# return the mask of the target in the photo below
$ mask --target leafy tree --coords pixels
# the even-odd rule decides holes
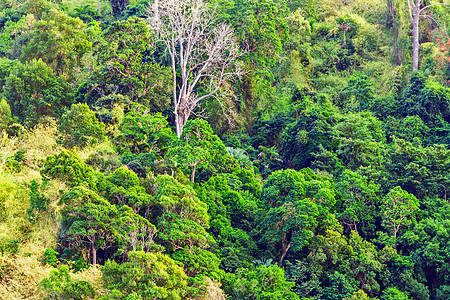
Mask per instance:
[[[182,299],[188,296],[187,281],[187,277],[183,270],[176,262],[166,255],[159,253],[146,253],[141,250],[136,252],[129,252],[128,257],[129,261],[119,264],[114,261],[108,260],[102,270],[102,279],[111,291],[108,299]],[[112,297],[117,294],[116,298]],[[130,297],[134,294],[134,298]]]
[[[191,169],[190,179],[193,183],[195,180],[196,170],[202,168],[217,172],[219,167],[225,168],[229,168],[227,164],[231,164],[232,169],[236,163],[228,154],[224,145],[217,135],[215,135],[207,122],[201,119],[187,121],[183,128],[183,132],[179,140],[175,141],[173,146],[170,148],[166,157],[180,165]]]
[[[91,107],[103,108],[108,109],[105,103],[113,101],[113,104],[119,104],[116,99],[111,99],[111,95],[120,95],[124,96],[123,102],[128,103],[132,101],[142,104],[154,111],[161,111],[168,108],[170,100],[171,78],[170,69],[156,63],[149,57],[153,52],[153,44],[154,38],[146,21],[136,17],[132,17],[125,20],[114,22],[103,31],[99,33],[96,44],[94,48],[99,65],[81,85],[78,90],[76,97],[78,102],[85,102]]]
[[[279,265],[281,266],[288,250],[295,252],[301,251],[309,243],[309,239],[313,236],[318,224],[319,215],[323,212],[322,205],[334,206],[335,202],[334,194],[335,196],[334,186],[326,179],[316,175],[309,169],[305,169],[300,172],[292,170],[286,170],[273,172],[267,179],[262,190],[261,197],[268,210],[267,214],[261,223],[260,227],[263,239],[270,243],[280,245],[281,252],[279,256]]]
[[[41,280],[39,284],[40,290],[44,291],[46,295],[46,299],[65,300],[74,299],[78,300],[89,299],[95,297],[95,290],[89,282],[81,280],[73,281],[69,273],[69,270],[67,266],[61,266],[59,269],[51,271],[50,276]]]
[[[348,83],[348,86],[344,88],[344,94],[349,98],[348,105],[347,109],[351,111],[362,111],[367,109],[371,107],[373,103],[374,99],[374,92],[371,84],[368,80],[367,75],[363,75],[358,78],[351,78]]]
[[[161,113],[150,114],[148,109],[145,106],[137,104],[133,104],[130,111],[125,115],[119,128],[123,135],[124,140],[130,147],[131,151],[137,154],[144,152],[154,152],[164,156],[167,145],[173,138],[171,129],[167,127],[168,123]]]
[[[106,178],[106,182],[102,182],[102,186],[100,189],[104,192],[106,197],[113,203],[119,206],[123,206],[125,205],[132,209],[137,214],[148,215],[150,208],[154,201],[152,197],[148,194],[146,192],[144,187],[140,185],[140,181],[136,173],[126,167],[121,167],[116,169],[113,173]]]
[[[57,255],[59,255],[59,253],[53,249],[51,248],[45,250],[43,255],[42,258],[42,264],[45,265],[49,265],[55,267],[57,267],[57,265],[59,262]]]
[[[105,125],[97,120],[94,112],[90,110],[87,104],[73,104],[70,109],[70,110],[63,114],[61,118],[61,124],[59,129],[64,136],[63,137],[64,144],[69,147],[78,146],[83,147],[100,142],[104,139],[106,132]]]
[[[403,292],[394,287],[390,287],[383,291],[383,293],[381,299],[384,300],[395,300],[393,299],[400,300],[407,300],[411,299]]]
[[[58,154],[47,156],[44,163],[44,167],[41,171],[42,177],[59,178],[67,182],[72,187],[80,185],[85,185],[95,190],[97,183],[97,178],[93,168],[87,165],[76,153],[67,150],[63,150]]]
[[[173,178],[167,175],[161,175],[156,178],[156,185],[157,189],[155,197],[156,204],[162,209],[162,214],[158,219],[158,223],[159,237],[170,245],[172,250],[187,249],[191,252],[195,246],[204,250],[214,241],[206,231],[209,227],[209,217],[206,204],[199,200],[191,186],[181,184]]]
[[[156,227],[152,224],[146,219],[135,213],[132,209],[127,206],[123,206],[118,210],[119,217],[116,224],[119,233],[127,244],[131,247],[132,251],[141,250],[146,252],[152,249],[155,245],[154,239],[157,233]]]
[[[344,119],[333,127],[333,137],[338,144],[338,148],[336,152],[346,165],[353,169],[359,166],[365,166],[375,164],[379,164],[382,144],[385,139],[380,122],[369,113],[364,112],[362,113],[344,115]]]
[[[416,197],[403,190],[399,187],[394,187],[386,196],[382,198],[380,207],[382,214],[382,226],[388,230],[392,236],[389,243],[395,249],[397,244],[397,240],[401,229],[410,225],[415,221],[415,216],[419,210],[419,203]]]
[[[370,300],[370,299],[366,293],[362,290],[358,290],[358,291],[353,293],[352,295],[345,298],[342,299],[344,300]]]
[[[344,47],[345,49],[347,40],[346,37],[347,32],[352,30],[358,27],[355,21],[348,15],[346,15],[346,16],[338,18],[336,21],[338,26],[340,27],[343,32],[343,42],[341,46],[343,49]]]
[[[179,250],[172,254],[172,258],[177,261],[181,262],[183,264],[183,268],[187,276],[192,277],[198,277],[198,279],[203,276],[207,276],[215,280],[220,280],[223,275],[223,271],[219,270],[219,266],[221,262],[219,258],[213,253],[209,251],[195,248],[190,251],[184,250]]]
[[[272,265],[268,267],[263,265],[256,268],[255,270],[243,269],[238,270],[236,277],[230,289],[229,293],[232,299],[257,299],[255,300],[269,299],[273,300],[278,299],[292,300],[301,299],[291,290],[295,283],[287,282],[284,276],[284,270],[276,265]]]
[[[314,153],[318,153],[321,146],[328,150],[333,150],[337,148],[336,141],[333,137],[333,128],[338,122],[340,116],[335,107],[333,107],[328,99],[324,98],[318,98],[313,101],[306,99],[304,105],[306,106],[299,114],[296,122],[288,125],[282,134],[281,151],[281,158],[286,166],[294,168],[298,170],[302,168],[309,167],[314,159]]]
[[[449,151],[442,145],[437,145],[426,147],[422,147],[415,139],[413,143],[394,138],[393,142],[385,151],[384,169],[387,171],[388,183],[385,187],[392,188],[398,186],[407,191],[413,194],[420,199],[426,196],[436,195],[446,199],[446,191],[450,189],[450,181],[447,175],[450,164]]]
[[[336,216],[351,230],[358,232],[358,227],[363,227],[363,232],[367,233],[374,229],[376,213],[375,214],[376,206],[379,200],[378,196],[380,188],[378,185],[368,179],[367,177],[346,169],[341,175],[336,186],[337,191],[340,192],[342,201],[342,212]]]
[[[410,82],[406,88],[403,96],[396,104],[400,116],[411,116],[418,115],[426,124],[435,123],[441,118],[448,121],[450,116],[450,98],[449,89],[434,81],[428,80],[424,74],[420,72],[416,72],[410,77]]]
[[[50,201],[47,197],[39,192],[39,184],[34,180],[32,180],[30,184],[30,191],[29,195],[30,199],[29,200],[30,204],[28,210],[27,208],[28,219],[31,223],[35,223],[43,212],[45,212]],[[45,185],[44,181],[41,186],[41,187]]]
[[[211,250],[215,253],[222,259],[221,268],[229,272],[234,272],[238,268],[251,266],[250,262],[254,260],[254,256],[257,251],[257,246],[249,234],[256,225],[255,218],[260,204],[258,198],[260,185],[250,173],[248,170],[242,170],[242,173],[224,174],[220,174],[210,178],[207,182],[197,189],[200,200],[206,203],[208,207],[208,213],[211,218],[210,227],[209,231],[217,243],[211,246]]]
[[[13,119],[11,113],[10,107],[6,100],[4,99],[3,98],[0,102],[0,132],[1,132],[7,129],[12,123]]]
[[[3,95],[10,106],[12,114],[18,118],[22,123],[31,126],[35,125],[40,117],[45,115],[54,117],[62,115],[63,110],[72,103],[73,100],[71,88],[64,77],[57,77],[49,66],[42,60],[31,59],[29,62],[16,64],[7,78],[3,90]]]
[[[40,58],[53,69],[57,76],[65,75],[70,78],[75,67],[80,66],[83,55],[89,51],[92,46],[91,38],[85,24],[79,19],[68,16],[65,12],[53,8],[46,13],[32,25],[29,34],[29,39],[22,51],[21,60],[29,61],[36,57]]]
[[[65,204],[62,213],[62,227],[61,238],[68,243],[69,247],[77,249],[83,244],[87,244],[91,252],[93,265],[97,265],[97,251],[100,249],[104,250],[113,246],[115,242],[117,233],[113,226],[112,221],[118,216],[117,208],[101,197],[94,192],[84,187],[76,187],[62,196],[59,203],[61,205]]]

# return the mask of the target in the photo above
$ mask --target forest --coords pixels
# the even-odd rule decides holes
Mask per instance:
[[[150,0],[0,0],[0,299],[203,300],[450,300],[450,4],[441,0]]]

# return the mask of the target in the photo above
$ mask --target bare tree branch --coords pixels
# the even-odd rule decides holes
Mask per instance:
[[[173,99],[175,120],[177,136],[181,136],[183,126],[199,104],[204,100],[211,98],[221,90],[226,82],[233,80],[243,74],[239,59],[242,55],[237,44],[233,30],[229,24],[216,24],[215,12],[202,0],[167,0],[149,7],[149,24],[156,32],[161,40],[165,45],[171,59],[173,83]],[[203,90],[202,94],[197,92],[200,84],[204,85],[208,88]]]

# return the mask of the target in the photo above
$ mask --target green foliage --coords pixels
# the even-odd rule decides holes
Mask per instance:
[[[363,166],[379,164],[382,144],[385,140],[384,133],[381,127],[381,123],[369,113],[359,113],[355,114],[349,114],[343,117],[342,121],[337,124],[333,128],[333,137],[338,145],[338,148],[336,152],[345,165],[353,169],[354,169],[358,166]]]
[[[89,106],[104,107],[102,98],[111,95],[120,94],[153,110],[162,110],[168,108],[171,83],[171,75],[167,67],[154,63],[146,56],[152,53],[153,38],[147,22],[143,19],[131,16],[129,19],[112,23],[97,39],[95,50],[98,58],[99,66],[85,82],[78,88],[77,97],[78,102],[86,102]]]
[[[309,166],[314,159],[314,153],[318,152],[321,146],[326,149],[336,149],[336,144],[333,138],[333,126],[338,122],[339,116],[336,110],[327,99],[321,98],[317,99],[317,103],[310,101],[307,97],[302,104],[306,106],[299,115],[296,122],[288,125],[282,135],[281,152],[283,161],[286,166],[292,167],[298,170]]]
[[[130,207],[126,206],[122,206],[119,210],[119,217],[116,222],[116,226],[119,233],[127,245],[127,249],[132,249],[132,251],[140,250],[145,251],[154,250],[158,249],[158,248],[154,241],[157,231],[155,226],[146,219],[135,213]]]
[[[101,197],[94,192],[84,187],[76,187],[63,195],[59,203],[61,205],[65,205],[61,213],[62,217],[62,225],[61,238],[68,242],[69,248],[81,249],[82,245],[87,245],[91,250],[93,266],[97,264],[97,249],[105,250],[113,246],[116,241],[117,232],[112,223],[118,214],[117,208]]]
[[[206,248],[214,241],[206,231],[209,227],[209,217],[206,204],[200,201],[197,197],[195,192],[191,186],[181,184],[171,177],[167,175],[161,175],[156,178],[156,185],[157,189],[155,197],[155,202],[162,210],[162,214],[158,219],[158,223],[159,237],[168,244],[173,251],[187,248],[191,251],[194,246],[202,249]]]
[[[51,178],[59,178],[66,181],[72,187],[79,185],[85,185],[96,190],[97,179],[92,167],[86,165],[76,153],[66,150],[62,150],[59,154],[51,155],[46,158],[43,169],[41,171],[42,176],[47,176]]]
[[[356,111],[356,112],[365,110],[371,107],[372,103],[374,99],[374,92],[372,86],[368,80],[368,76],[364,75],[358,78],[351,78],[348,83],[348,86],[344,88],[344,95],[349,98],[346,106],[348,111]]]
[[[233,6],[226,10],[224,18],[229,20],[237,30],[236,34],[244,50],[248,51],[245,59],[253,67],[257,66],[259,71],[263,72],[270,67],[274,65],[276,55],[281,52],[283,43],[288,39],[288,29],[285,18],[287,11],[284,3],[279,3],[269,0],[263,1],[235,1]]]
[[[59,261],[57,257],[59,254],[58,252],[51,248],[45,250],[42,256],[42,264],[44,265],[48,265],[56,268]]]
[[[318,176],[310,169],[304,169],[300,171],[286,170],[273,172],[267,179],[262,189],[261,198],[268,209],[268,211],[264,219],[260,224],[260,228],[263,239],[272,244],[280,245],[281,251],[279,255],[279,263],[281,266],[288,250],[292,252],[298,252],[308,245],[310,240],[319,224],[320,214],[326,213],[322,206],[334,206],[335,202],[335,192],[333,183],[329,179]]]
[[[62,115],[61,120],[60,131],[63,135],[63,142],[67,147],[71,147],[75,146],[84,147],[88,145],[92,145],[102,141],[105,137],[106,132],[105,125],[97,120],[94,112],[90,110],[86,104],[73,104],[70,109]]]
[[[49,66],[42,60],[33,59],[28,62],[15,64],[6,80],[3,90],[3,96],[7,101],[11,108],[12,115],[19,119],[21,123],[31,126],[36,125],[40,117],[45,116],[49,116],[56,117],[61,116],[64,109],[72,103],[73,99],[73,94],[70,86],[67,82],[64,77],[57,77]]]
[[[102,299],[151,299],[155,298],[166,299],[184,299],[187,295],[187,277],[183,270],[176,262],[166,255],[159,253],[146,253],[141,250],[136,252],[129,252],[128,257],[129,261],[119,264],[114,261],[107,261],[102,269],[102,279],[111,291],[109,296]]]
[[[389,231],[392,236],[388,243],[395,249],[400,230],[404,227],[411,225],[415,221],[415,217],[419,210],[419,203],[416,197],[397,186],[389,192],[386,196],[382,198],[380,207],[382,214],[382,226]]]
[[[235,280],[233,282],[229,292],[231,299],[255,299],[260,300],[265,299],[276,300],[274,299],[293,300],[300,299],[295,293],[291,291],[295,283],[287,282],[284,276],[284,270],[278,266],[274,265],[268,267],[264,265],[254,269],[256,270],[242,269],[238,270]]]
[[[196,169],[205,169],[211,172],[229,172],[237,167],[237,162],[228,154],[224,145],[217,135],[215,135],[207,122],[201,119],[195,119],[193,120],[188,120],[183,127],[183,132],[180,139],[176,140],[167,154],[166,158],[185,168],[190,169],[190,176],[191,182],[195,181]]]
[[[43,212],[45,212],[50,201],[47,197],[39,192],[39,187],[38,183],[34,180],[32,180],[30,184],[30,191],[29,195],[30,197],[29,202],[30,204],[28,210],[27,208],[28,219],[31,223],[35,223]],[[43,182],[41,186],[45,186],[45,182]]]
[[[161,113],[151,114],[145,106],[137,104],[133,104],[130,111],[125,115],[119,128],[123,135],[119,140],[122,140],[130,149],[134,153],[139,154],[145,152],[149,153],[154,152],[161,156],[165,155],[168,144],[174,137],[174,136],[170,128],[167,128],[168,123],[165,117],[163,117]]]
[[[30,38],[22,50],[21,60],[29,61],[36,57],[40,57],[44,62],[51,66],[55,73],[59,76],[64,74],[70,77],[76,66],[80,66],[82,57],[92,46],[91,38],[85,24],[79,19],[70,17],[61,10],[53,9],[43,14],[41,18],[32,24],[29,34]]]
[[[403,98],[397,103],[397,108],[400,115],[405,116],[410,116],[417,115],[426,123],[435,123],[440,118],[448,120],[450,113],[450,106],[449,89],[433,81],[427,81],[427,78],[421,72],[416,72],[411,77],[410,82],[406,89]]]
[[[437,145],[426,147],[421,146],[419,141],[415,138],[414,143],[399,139],[394,139],[392,144],[386,149],[384,165],[390,184],[386,187],[393,188],[398,185],[403,189],[413,194],[420,199],[426,196],[436,195],[441,197],[445,197],[446,192],[450,187],[450,182],[448,176],[444,175],[449,173],[450,161],[449,150],[442,145]]]
[[[369,180],[367,177],[347,169],[342,173],[336,186],[337,191],[341,194],[342,210],[337,216],[350,230],[358,231],[358,229],[362,229],[367,234],[373,232],[375,225],[377,205],[379,200],[379,194],[380,186]]]
[[[411,299],[404,293],[400,291],[396,288],[395,287],[393,288],[388,288],[385,290],[383,292],[381,299],[384,300],[407,300]]]
[[[39,285],[40,290],[44,291],[46,298],[44,299],[72,300],[80,300],[87,299],[95,297],[95,290],[89,282],[80,280],[73,281],[69,273],[69,270],[67,266],[61,266],[60,268],[52,271],[51,272],[48,278],[43,278]]]
[[[7,129],[12,123],[13,119],[11,113],[10,107],[6,100],[4,99],[3,98],[0,102],[0,132],[1,132]]]

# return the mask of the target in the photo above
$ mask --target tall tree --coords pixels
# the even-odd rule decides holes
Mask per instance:
[[[154,17],[149,21],[157,33],[160,39],[165,45],[171,61],[173,84],[173,102],[177,137],[181,136],[183,126],[202,100],[212,97],[217,98],[218,91],[224,87],[224,83],[242,74],[241,68],[238,60],[241,55],[231,26],[227,24],[217,24],[216,17],[214,13],[203,0],[170,0],[160,2],[149,10]],[[203,83],[202,89],[198,86]]]
[[[447,5],[447,3],[433,3],[429,4],[424,0],[407,0],[409,16],[413,27],[413,53],[412,57],[413,61],[413,71],[418,70],[419,50],[419,23],[420,17],[425,17],[424,12],[429,8],[433,6],[440,5]]]

